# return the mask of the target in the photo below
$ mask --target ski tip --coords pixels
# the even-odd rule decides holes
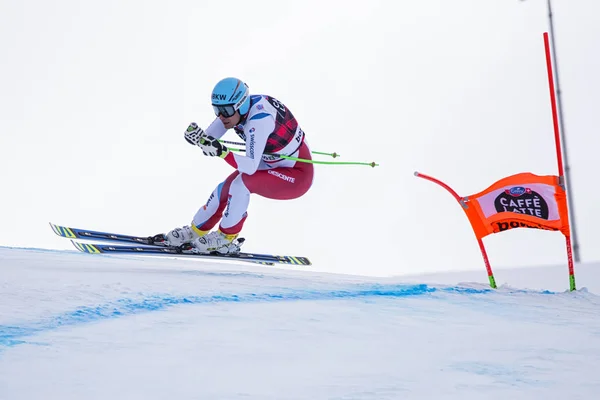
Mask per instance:
[[[50,223],[50,225],[55,234],[59,236],[72,239],[77,237],[77,236],[73,231],[71,228],[66,227],[57,225]]]
[[[72,244],[80,251],[85,253],[94,254],[99,254],[103,252],[95,245],[77,242],[73,240],[71,240]]]
[[[59,235],[58,229],[57,225],[56,225],[51,222],[49,222],[49,224],[52,230],[53,230],[55,234]]]

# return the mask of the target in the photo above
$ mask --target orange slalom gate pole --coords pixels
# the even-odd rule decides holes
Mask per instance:
[[[440,180],[417,171],[413,174],[418,177],[432,182],[442,187],[450,193],[465,210],[468,206],[463,197],[459,196],[454,189],[453,189],[448,185]],[[479,247],[483,258],[487,273],[490,286],[495,289],[497,286],[495,280],[486,250],[483,242],[481,238],[476,236]]]
[[[555,93],[554,81],[552,67],[550,48],[549,44],[548,33],[544,32],[543,36],[544,40],[546,59],[550,96],[552,111],[553,122],[556,150],[558,173],[561,181],[564,185],[564,170],[562,156],[562,149],[560,139],[559,125]],[[569,281],[570,291],[576,290],[575,278],[574,273],[574,267],[570,234],[565,236],[566,248],[568,261]],[[565,188],[568,197],[568,191],[566,187]],[[568,214],[566,217],[568,222]]]

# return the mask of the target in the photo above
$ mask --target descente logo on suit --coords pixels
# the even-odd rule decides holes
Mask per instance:
[[[295,178],[285,175],[275,170],[268,170],[268,173],[277,177],[283,180],[288,182],[293,183],[295,182]]]

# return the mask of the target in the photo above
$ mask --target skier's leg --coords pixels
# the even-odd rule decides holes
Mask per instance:
[[[192,229],[200,236],[211,230],[221,219],[228,203],[231,184],[239,174],[239,172],[235,171],[216,187],[205,204],[198,210],[193,219],[192,225]]]
[[[269,170],[261,170],[252,175],[242,175],[243,182],[250,192],[270,199],[283,200],[295,199],[302,196],[309,190],[313,182],[314,170],[313,165],[309,163],[297,162],[294,166],[289,168],[276,168]],[[306,159],[311,159],[310,154],[307,147],[303,144],[300,149],[299,158]]]
[[[293,168],[277,168],[269,170],[260,170],[251,175],[233,173],[224,183],[218,197],[220,201],[216,212],[210,216],[206,222],[199,218],[200,225],[196,225],[196,218],[194,222],[196,229],[204,231],[212,229],[218,220],[222,217],[218,231],[209,233],[193,241],[193,245],[197,251],[203,253],[215,251],[222,253],[231,253],[239,251],[239,246],[234,240],[239,234],[248,215],[247,209],[249,205],[251,192],[268,198],[281,200],[298,198],[306,193],[312,185],[313,177],[313,166],[309,163],[297,163]],[[302,146],[298,157],[309,159],[311,154],[306,147]],[[202,209],[198,212],[202,214]]]
[[[243,224],[247,216],[247,211],[250,200],[250,192],[244,183],[243,178],[244,174],[240,174],[234,179],[232,181],[229,188],[227,203],[223,218],[220,224],[219,230],[227,235],[237,235],[242,230]]]
[[[235,240],[238,236],[242,228],[247,215],[247,209],[249,204],[250,192],[245,186],[242,179],[243,174],[238,174],[227,187],[223,187],[221,194],[222,201],[218,207],[223,216],[218,230],[205,234],[192,242],[196,252],[203,253],[218,252],[224,254],[236,253],[240,251],[241,242]],[[201,226],[203,229],[206,225]]]
[[[270,170],[260,170],[251,175],[244,174],[230,175],[220,195],[221,201],[218,209],[222,212],[225,206],[225,211],[218,230],[228,236],[228,240],[233,240],[241,231],[248,214],[247,210],[250,202],[250,194],[255,193],[268,198],[281,200],[298,198],[307,192],[312,184],[313,178],[313,165],[309,163],[297,163],[293,168],[278,168]],[[300,150],[299,157],[310,160],[310,153],[304,144]],[[211,220],[210,229],[217,222]],[[206,230],[206,224],[199,227],[199,229]]]
[[[170,245],[176,246],[193,241],[199,237],[203,236],[211,230],[218,222],[221,218],[227,203],[227,195],[231,181],[240,173],[236,171],[230,175],[227,179],[219,184],[210,195],[206,203],[198,210],[189,226],[177,227],[165,235],[165,242]]]

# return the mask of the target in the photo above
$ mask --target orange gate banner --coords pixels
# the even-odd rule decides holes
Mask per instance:
[[[560,181],[558,176],[550,175],[541,176],[530,173],[520,173],[499,180],[483,191],[473,195],[463,197],[460,201],[478,239],[482,238],[490,234],[517,228],[530,228],[554,231],[561,231],[565,236],[570,237],[566,192]]]

